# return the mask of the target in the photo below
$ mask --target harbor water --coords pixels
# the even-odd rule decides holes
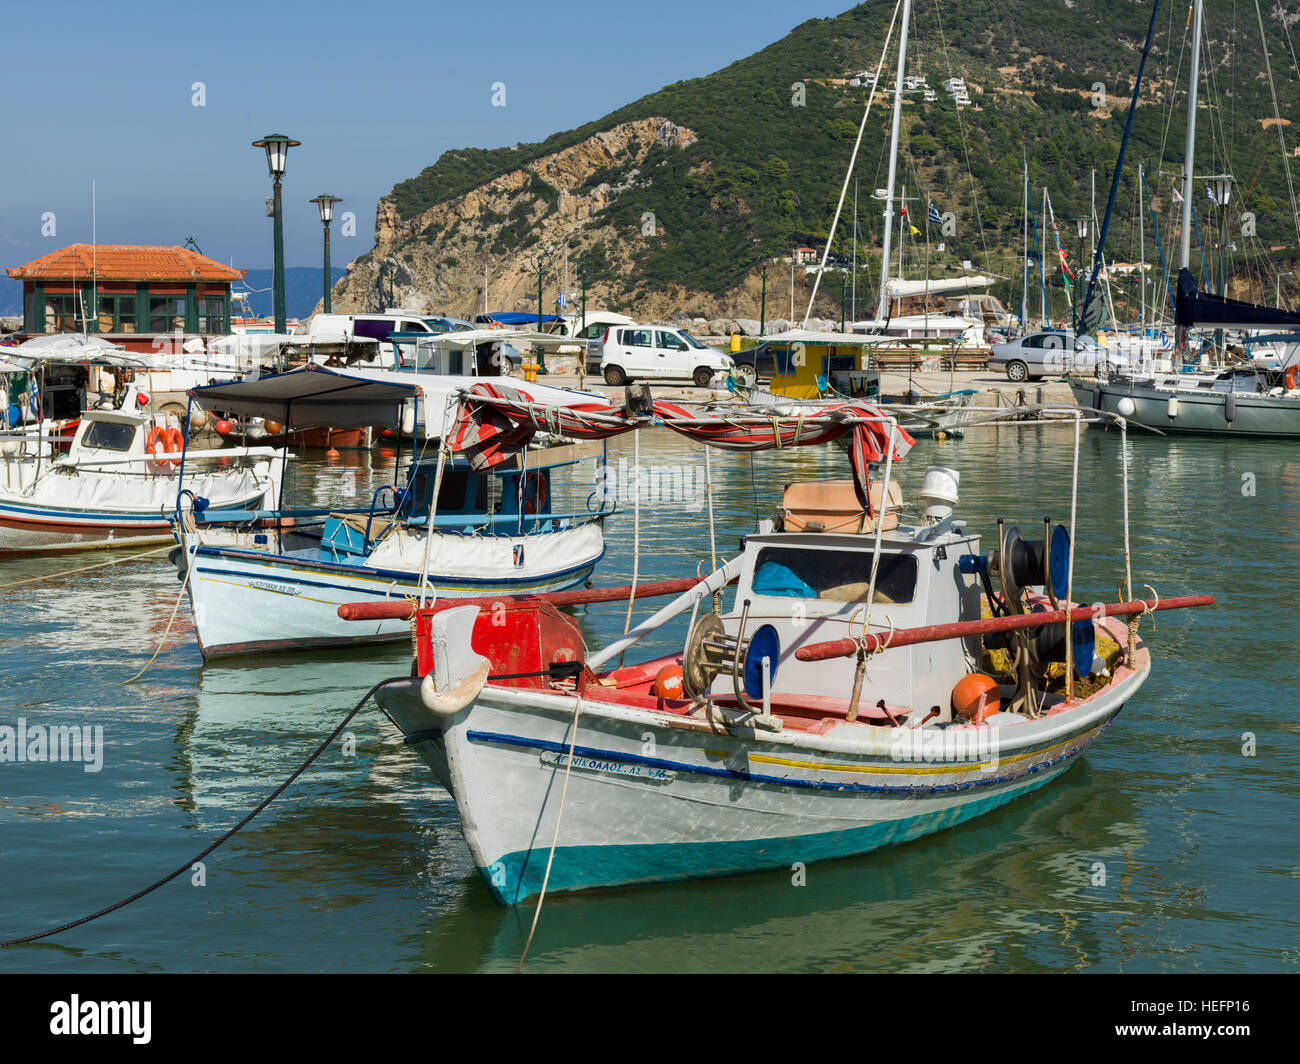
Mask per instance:
[[[1300,834],[1293,814],[1300,785],[1300,706],[1294,654],[1300,642],[1300,459],[1288,444],[1132,435],[1129,440],[1134,591],[1216,594],[1217,605],[1142,620],[1155,662],[1148,684],[1070,772],[1044,789],[964,826],[864,857],[736,878],[547,897],[525,967],[528,971],[1087,972],[1295,971],[1300,968]],[[103,727],[99,763],[0,761],[0,940],[43,930],[107,906],[187,862],[285,779],[371,684],[409,669],[409,645],[202,662],[179,586],[164,551],[9,559],[0,563],[0,725]],[[526,938],[534,907],[498,908],[476,874],[451,800],[373,703],[361,711],[338,743],[258,818],[196,868],[123,910],[43,942],[0,951],[0,972],[444,972],[513,970]],[[712,494],[719,558],[777,506],[783,485],[799,478],[848,475],[845,455],[832,447],[747,456],[713,451],[710,486],[699,447],[664,430],[641,433],[640,580],[686,576],[711,565],[707,495]],[[1068,522],[1074,428],[1005,426],[920,444],[896,470],[910,500],[931,463],[961,472],[958,513],[990,548],[999,516],[1036,538],[1044,516]],[[1075,599],[1115,600],[1124,574],[1120,434],[1087,429],[1080,444]],[[326,500],[392,480],[391,454],[354,452],[302,459],[293,473],[298,496]],[[632,437],[610,441],[610,470],[625,491],[595,583],[621,585],[633,577]],[[578,610],[591,649],[623,632],[625,605]],[[661,654],[685,636],[685,619],[643,649]],[[126,684],[161,644],[161,653],[140,679]],[[636,607],[641,618],[663,603],[654,599]]]

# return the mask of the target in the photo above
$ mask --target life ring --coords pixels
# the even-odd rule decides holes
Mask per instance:
[[[1300,364],[1289,367],[1286,371],[1285,378],[1286,387],[1288,391],[1296,389],[1298,380],[1300,377]]]
[[[160,468],[169,464],[179,466],[183,460],[179,457],[158,459],[156,447],[161,447],[161,454],[178,454],[184,449],[184,439],[179,430],[171,427],[163,427],[155,425],[151,427],[147,435],[145,447],[146,451],[154,460],[149,463],[151,472],[158,472]]]
[[[173,427],[168,427],[162,432],[165,453],[180,455],[185,447],[185,440],[179,428]],[[183,459],[178,456],[167,460],[174,466],[179,467]]]
[[[489,323],[488,328],[491,329],[504,330],[505,328],[504,324],[494,321]]]
[[[546,504],[548,497],[548,485],[549,477],[544,473],[536,473],[527,476],[525,485],[524,498],[524,513],[529,514],[534,514],[540,511]]]

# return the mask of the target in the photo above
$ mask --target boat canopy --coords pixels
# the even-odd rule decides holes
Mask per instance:
[[[368,426],[400,428],[403,403],[422,394],[422,390],[411,375],[382,370],[332,369],[310,363],[301,368],[253,380],[231,381],[193,388],[187,394],[206,410],[217,410],[240,416],[259,417],[279,421],[291,430],[323,425],[338,428],[356,428]]]
[[[146,365],[147,360],[138,353],[128,352],[120,345],[113,344],[101,337],[78,334],[50,334],[36,337],[4,351],[10,361],[27,362],[30,367],[40,363],[51,365],[71,365],[89,363],[136,368]]]
[[[539,315],[535,313],[515,312],[493,312],[488,314],[480,315],[476,318],[476,322],[495,322],[508,326],[519,326],[539,323]],[[564,322],[564,318],[558,315],[542,314],[540,318],[541,323]]]
[[[1300,327],[1300,314],[1198,291],[1196,283],[1189,269],[1183,268],[1179,271],[1175,304],[1177,325],[1182,327],[1223,328]]]
[[[339,428],[377,427],[403,428],[403,405],[410,399],[419,399],[419,416],[425,436],[440,438],[456,419],[462,396],[482,379],[477,377],[374,369],[324,367],[313,362],[301,368],[253,380],[232,381],[193,388],[188,394],[206,410],[222,411],[238,416],[266,418],[280,422],[290,429],[324,426]],[[512,380],[512,387],[530,401],[560,409],[604,400],[595,394]]]

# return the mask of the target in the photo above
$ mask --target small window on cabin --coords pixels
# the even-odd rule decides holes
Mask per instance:
[[[766,548],[759,552],[752,582],[753,593],[767,597],[813,599],[821,601],[847,603],[866,602],[870,584],[872,557],[871,551],[837,551],[820,549]],[[917,579],[918,567],[914,554],[881,554],[873,602],[884,604],[904,604],[913,601]]]
[[[486,512],[487,492],[485,480],[482,476],[461,471],[451,472],[444,470],[442,483],[439,488],[437,507],[439,511],[460,512],[467,509],[473,512]]]
[[[102,421],[92,421],[87,427],[81,442],[81,447],[110,450],[122,452],[129,450],[136,430],[136,425]]]

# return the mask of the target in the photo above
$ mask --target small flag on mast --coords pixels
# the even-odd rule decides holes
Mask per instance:
[[[928,220],[935,224],[942,224],[942,215],[936,206],[933,201],[929,201],[928,208]]]
[[[1207,183],[1206,187],[1207,195],[1211,203],[1216,206],[1220,206],[1219,202],[1215,196],[1212,188]]]

